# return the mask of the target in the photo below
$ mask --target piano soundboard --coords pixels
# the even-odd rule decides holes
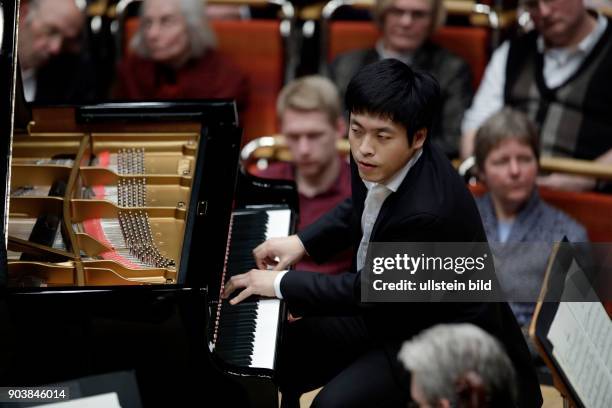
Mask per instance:
[[[73,266],[74,276],[71,286],[110,285],[177,284],[177,273],[181,260],[181,253],[199,138],[199,133],[178,133],[174,134],[134,135],[130,134],[32,135],[15,139],[11,170],[10,209],[8,228],[9,242],[9,280],[20,286],[22,282],[38,282],[42,286],[55,285],[53,262],[60,260]],[[23,262],[38,263],[32,270],[37,276],[24,276]]]

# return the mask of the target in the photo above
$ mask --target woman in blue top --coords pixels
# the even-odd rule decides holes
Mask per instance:
[[[522,300],[526,302],[512,302],[511,306],[520,325],[525,327],[529,324],[537,297],[540,291],[552,245],[566,237],[572,242],[587,242],[588,238],[584,227],[564,213],[542,201],[535,186],[538,173],[539,145],[536,128],[522,112],[504,108],[487,120],[477,132],[475,148],[476,165],[479,178],[487,187],[488,193],[476,200],[489,242],[496,259],[496,269],[500,283],[509,300]]]

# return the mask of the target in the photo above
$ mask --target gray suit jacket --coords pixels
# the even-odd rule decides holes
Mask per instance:
[[[452,53],[431,43],[427,42],[414,55],[413,68],[428,72],[434,75],[440,84],[441,92],[441,104],[438,116],[431,131],[430,137],[449,157],[456,157],[458,153],[459,140],[461,134],[460,127],[464,112],[470,105],[473,92],[471,82],[471,73],[468,65],[464,60]],[[340,90],[342,97],[351,78],[363,67],[380,59],[378,52],[374,49],[364,49],[341,54],[332,63],[330,70],[330,76]]]

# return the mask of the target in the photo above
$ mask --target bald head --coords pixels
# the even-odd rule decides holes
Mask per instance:
[[[84,15],[74,0],[32,0],[22,3],[19,26],[20,31],[18,49],[20,61],[23,69],[38,68],[43,65],[53,56],[57,55],[66,47],[77,43],[84,23]]]

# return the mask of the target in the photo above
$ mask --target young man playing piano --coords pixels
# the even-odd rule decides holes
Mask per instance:
[[[351,147],[352,197],[297,235],[267,241],[253,251],[259,268],[233,277],[225,286],[225,297],[241,287],[245,289],[230,301],[235,304],[254,294],[285,299],[292,313],[304,317],[288,325],[279,361],[278,376],[283,396],[283,407],[297,406],[300,393],[324,386],[314,401],[316,407],[372,407],[405,406],[410,397],[410,377],[396,359],[402,342],[434,324],[468,322],[478,325],[502,341],[518,372],[519,407],[539,407],[542,402],[538,384],[522,334],[506,303],[397,303],[361,304],[361,274],[368,242],[486,242],[486,237],[473,199],[461,180],[441,151],[428,141],[427,136],[439,98],[439,86],[433,76],[413,71],[400,61],[384,60],[364,67],[351,81],[346,91],[346,106],[350,113],[349,138]],[[352,271],[334,276],[297,271],[281,272],[307,254],[320,262],[351,245],[356,249]],[[263,270],[274,265],[274,271]]]

